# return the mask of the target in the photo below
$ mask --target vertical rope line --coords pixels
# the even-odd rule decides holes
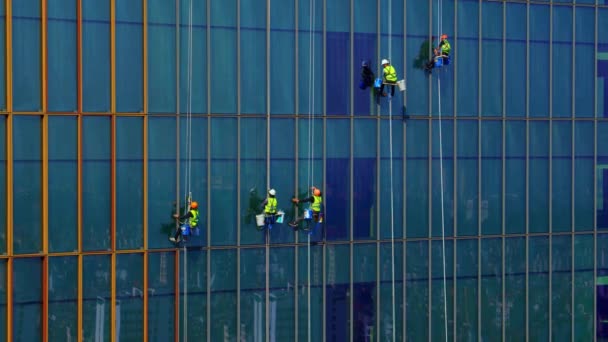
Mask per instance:
[[[315,15],[315,0],[310,0],[309,9],[310,9],[309,28],[310,35],[309,40],[309,122],[309,134],[308,138],[309,148],[308,175],[307,192],[310,197],[310,190],[314,176],[313,166],[314,148],[314,141],[313,137],[314,133],[314,91],[314,68],[315,64],[314,57],[314,37]],[[311,341],[311,280],[310,243],[310,235],[307,235],[307,320],[308,324],[307,327],[308,331],[307,336],[309,342]]]
[[[389,102],[389,152],[390,190],[390,204],[391,226],[391,273],[392,315],[392,341],[395,342],[396,338],[396,313],[395,304],[396,300],[395,295],[396,295],[395,286],[395,260],[394,237],[394,202],[393,179],[393,143],[392,120],[392,95]],[[392,56],[392,0],[389,0],[388,9],[388,58],[390,63]],[[393,93],[394,85],[390,92]]]

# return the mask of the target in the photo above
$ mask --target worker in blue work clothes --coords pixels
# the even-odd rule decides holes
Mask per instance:
[[[177,231],[176,231],[174,236],[170,238],[170,241],[174,242],[179,242],[179,237],[182,236],[190,235],[190,231],[198,228],[199,215],[198,206],[197,202],[193,201],[190,205],[190,210],[184,215],[180,217],[177,213],[172,216],[180,221],[189,220],[178,227]]]

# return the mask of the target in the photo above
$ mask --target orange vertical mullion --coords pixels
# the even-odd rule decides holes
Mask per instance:
[[[83,113],[82,98],[82,0],[76,0],[77,2],[77,56],[76,55],[77,61],[77,113]]]
[[[111,113],[114,114],[116,113],[116,62],[115,58],[116,50],[115,42],[116,26],[115,0],[110,0],[110,26],[111,46],[110,45],[111,57]]]
[[[48,261],[48,194],[48,115],[44,114],[42,117],[42,173],[42,251],[43,255],[42,294],[43,301],[42,304],[42,342],[48,342]]]
[[[7,274],[6,278],[7,284],[7,296],[6,300],[7,304],[7,316],[6,314],[7,320],[7,341],[12,341],[13,321],[13,271],[13,258],[9,258],[7,261]]]
[[[48,79],[47,56],[47,50],[48,46],[47,37],[47,27],[48,23],[47,16],[47,0],[41,0],[41,52],[42,50],[41,58],[42,80],[41,84],[42,100],[42,112],[46,113],[48,109],[47,103],[48,95],[48,87],[47,83]]]
[[[6,86],[6,109],[8,113],[11,113],[13,108],[12,107],[12,0],[5,0],[5,13],[6,17],[5,22],[5,41],[6,45],[5,52]]]
[[[43,313],[42,326],[42,342],[48,342],[48,255],[43,256],[42,279],[42,309]]]
[[[147,28],[147,0],[142,0],[142,21],[143,37],[142,41],[143,45],[142,49],[143,85],[143,107],[144,111],[143,124],[143,184],[143,234],[144,258],[144,267],[143,282],[144,286],[143,301],[143,341],[148,342],[148,334],[148,279],[149,265],[148,242],[148,195],[147,178],[148,180],[147,157],[147,114],[148,110],[147,71],[147,37],[148,33]]]

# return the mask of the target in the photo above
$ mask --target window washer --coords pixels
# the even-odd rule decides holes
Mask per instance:
[[[394,96],[395,89],[395,85],[397,81],[397,74],[395,69],[386,58],[381,61],[383,68],[383,82],[380,88],[380,93],[382,97],[388,96],[383,92],[385,83],[392,84],[394,85],[390,85],[391,89],[391,96]]]
[[[367,87],[371,87],[373,88],[375,77],[375,76],[369,65],[369,61],[362,61],[361,70],[361,79],[359,87],[363,90],[367,88]]]
[[[430,74],[435,66],[435,60],[441,57],[442,61],[442,65],[448,65],[449,63],[451,48],[451,46],[448,40],[448,34],[442,34],[440,38],[441,38],[440,42],[438,47],[434,49],[435,57],[428,62],[426,66],[426,71]]]
[[[321,206],[323,201],[322,194],[321,190],[313,186],[311,189],[313,193],[313,196],[300,200],[296,198],[292,198],[292,202],[296,204],[308,202],[311,203],[310,208],[312,211],[312,220],[316,223],[322,223],[323,219],[323,216],[321,212]],[[305,218],[306,210],[302,217],[300,217],[289,223],[289,225],[297,232],[299,223],[303,220],[310,220],[311,218]]]
[[[267,228],[272,229],[272,225],[276,222],[277,211],[277,207],[276,190],[274,189],[269,189],[267,198],[259,206],[263,208],[265,217],[264,223],[264,227]]]
[[[174,242],[179,242],[180,235],[189,235],[191,229],[197,228],[199,219],[198,203],[194,201],[190,203],[190,210],[184,215],[180,217],[177,213],[172,216],[180,221],[188,219],[188,222],[183,223],[177,230],[174,236],[170,238],[170,241]]]

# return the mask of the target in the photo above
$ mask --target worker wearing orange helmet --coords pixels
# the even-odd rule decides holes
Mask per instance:
[[[184,215],[180,217],[178,214],[174,214],[173,217],[181,221],[188,219],[187,223],[178,228],[174,236],[170,238],[170,241],[177,242],[180,235],[182,235],[182,231],[188,228],[193,229],[197,227],[199,219],[198,203],[195,201],[190,202],[190,210]]]
[[[448,34],[442,34],[440,38],[440,42],[438,47],[434,49],[434,55],[436,56],[427,63],[426,70],[430,73],[433,68],[434,68],[435,64],[435,58],[442,58],[444,63],[442,64],[446,65],[451,51],[451,46],[448,40]]]
[[[313,214],[313,218],[314,222],[319,222],[321,210],[321,206],[323,201],[322,194],[321,190],[313,186],[311,188],[313,195],[305,199],[300,200],[296,198],[292,198],[292,202],[296,204],[308,202],[311,203],[310,209],[312,210]],[[305,219],[302,215],[294,221],[289,223],[289,224],[294,230],[298,230],[298,226],[301,221]]]

